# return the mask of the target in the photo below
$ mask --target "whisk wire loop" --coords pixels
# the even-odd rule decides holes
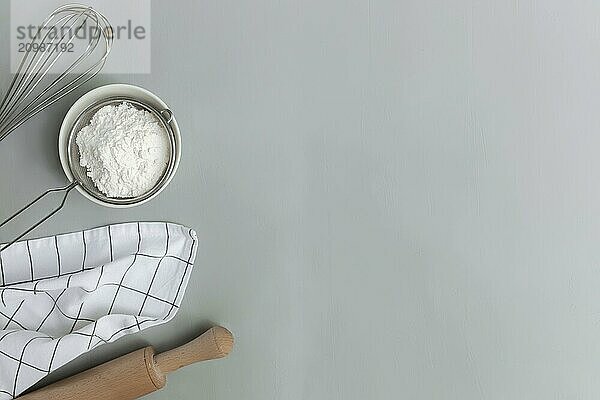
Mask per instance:
[[[77,4],[68,4],[53,11],[38,28],[36,34],[26,48],[12,81],[0,104],[0,142],[15,130],[31,118],[65,96],[82,86],[99,73],[105,64],[114,40],[112,28],[104,15],[89,6]],[[82,30],[89,34],[85,48],[71,57],[75,60],[67,60],[66,65],[57,76],[53,79],[53,68],[60,66],[59,62],[64,61],[68,52],[63,50],[72,45]]]

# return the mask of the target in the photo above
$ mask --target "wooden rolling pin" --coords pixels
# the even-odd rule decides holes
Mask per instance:
[[[178,348],[156,355],[152,347],[143,348],[101,365],[17,398],[24,400],[130,400],[135,399],[160,389],[166,385],[166,374],[196,362],[221,358],[227,356],[233,348],[233,336],[227,329],[218,326],[212,328],[194,340]]]

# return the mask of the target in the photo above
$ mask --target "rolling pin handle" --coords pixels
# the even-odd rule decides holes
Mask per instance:
[[[228,355],[233,350],[234,338],[230,331],[220,326],[217,326],[210,329],[199,337],[184,345],[169,351],[154,356],[155,364],[162,373],[166,374],[193,363],[215,359],[222,358]]]

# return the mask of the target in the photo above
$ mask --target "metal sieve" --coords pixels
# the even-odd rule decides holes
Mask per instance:
[[[168,109],[159,110],[130,97],[118,96],[96,102],[83,111],[77,118],[70,131],[67,143],[68,167],[76,182],[89,194],[102,203],[113,205],[126,205],[130,206],[145,201],[163,189],[174,172],[175,168],[177,142],[175,136],[171,123],[174,117],[172,112]],[[87,175],[87,168],[80,166],[80,158],[79,149],[76,143],[77,134],[82,129],[89,124],[93,116],[103,107],[111,105],[119,105],[125,102],[130,104],[137,109],[146,111],[152,114],[160,123],[169,139],[169,162],[165,167],[161,177],[150,190],[140,196],[125,198],[116,198],[108,197],[97,188],[93,182]]]
[[[179,138],[173,126],[175,124],[173,112],[167,108],[159,109],[145,101],[141,101],[130,96],[110,96],[93,102],[78,115],[68,131],[67,140],[58,146],[67,146],[63,149],[59,149],[59,153],[67,155],[66,163],[68,167],[65,172],[71,183],[66,186],[47,190],[0,224],[0,228],[8,223],[46,196],[52,193],[64,192],[61,203],[54,209],[39,221],[6,245],[0,248],[1,252],[31,232],[61,210],[65,204],[69,194],[74,188],[79,187],[99,204],[109,207],[130,207],[143,203],[158,194],[169,183],[177,168],[180,143]],[[158,120],[169,140],[169,160],[160,178],[149,191],[139,196],[124,198],[109,197],[100,191],[88,176],[86,168],[81,166],[79,149],[76,143],[77,135],[81,129],[88,125],[95,114],[103,107],[110,105],[118,105],[124,103],[130,104],[137,109],[149,112]]]

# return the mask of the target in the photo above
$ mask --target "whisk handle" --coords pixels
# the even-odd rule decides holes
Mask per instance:
[[[71,190],[78,186],[79,182],[75,181],[66,186],[47,190],[1,223],[0,224],[0,228],[4,226],[49,194],[57,192],[64,192],[60,205],[35,224],[1,248],[0,247],[0,252],[5,250],[41,225],[62,209]]]

